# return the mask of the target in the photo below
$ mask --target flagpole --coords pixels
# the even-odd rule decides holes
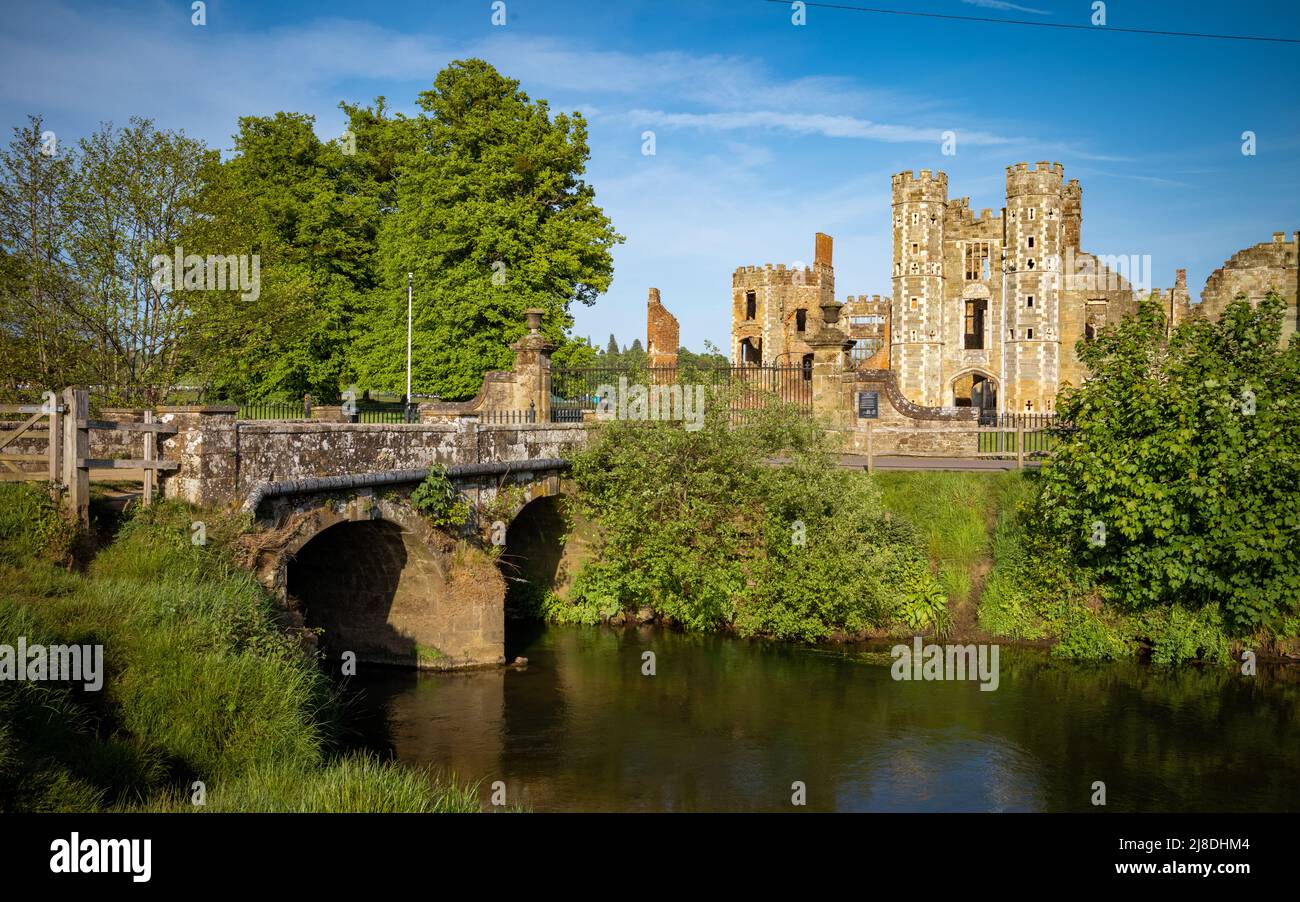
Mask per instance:
[[[413,274],[408,272],[408,321],[406,357],[407,361],[406,376],[406,402],[408,406],[412,403],[411,388],[411,378],[412,314]]]

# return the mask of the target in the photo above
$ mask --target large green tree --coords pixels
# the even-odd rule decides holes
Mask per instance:
[[[1279,343],[1285,302],[1274,293],[1254,307],[1240,299],[1229,306],[1217,323],[1199,317],[1180,324],[1168,337],[1161,305],[1153,300],[1092,342],[1080,342],[1078,353],[1093,375],[1079,388],[1065,391],[1057,402],[1060,415],[1076,426],[1045,469],[1034,516],[1047,535],[1070,550],[1117,603],[1131,610],[1177,604],[1190,608],[1218,603],[1235,630],[1279,625],[1300,610],[1300,352],[1300,345]]]
[[[380,224],[377,265],[378,287],[371,293],[365,328],[359,332],[358,380],[369,388],[404,388],[407,273],[414,273],[414,390],[456,399],[478,392],[484,371],[509,367],[513,358],[506,344],[524,334],[523,311],[533,306],[545,310],[544,333],[561,344],[572,324],[571,303],[591,304],[612,280],[612,245],[622,240],[595,201],[592,187],[581,179],[589,154],[585,122],[580,115],[551,114],[546,101],[535,101],[483,60],[457,61],[439,73],[431,90],[421,93],[417,117],[386,119],[377,110],[350,109],[359,152],[376,168],[393,167],[398,172],[389,197],[395,209]]]
[[[368,161],[350,153],[345,141],[322,141],[315,135],[311,116],[281,113],[272,116],[241,118],[232,158],[208,169],[203,217],[187,235],[191,247],[199,253],[259,255],[262,286],[254,299],[240,292],[207,292],[195,303],[190,343],[192,371],[216,395],[227,398],[299,397],[307,391],[320,398],[336,398],[340,387],[353,377],[350,358],[362,297],[373,287],[375,244],[382,206],[380,185]]]

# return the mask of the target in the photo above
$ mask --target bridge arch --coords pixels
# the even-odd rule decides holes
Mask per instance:
[[[488,555],[435,528],[402,497],[360,493],[350,497],[298,497],[277,502],[274,551],[259,563],[259,576],[282,602],[292,623],[320,633],[320,644],[330,660],[350,651],[361,661],[439,669],[502,662],[504,647],[503,601],[506,583]]]

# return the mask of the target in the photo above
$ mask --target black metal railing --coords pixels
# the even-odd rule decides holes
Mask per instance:
[[[583,411],[596,411],[604,398],[608,407],[617,406],[620,395],[639,385],[647,390],[702,386],[706,389],[728,388],[726,397],[733,414],[761,408],[775,401],[795,405],[808,414],[812,409],[811,371],[801,364],[772,366],[747,365],[654,367],[611,367],[551,368],[551,420],[555,422],[581,422]]]
[[[238,418],[246,420],[288,420],[305,419],[309,416],[305,404],[300,402],[288,402],[259,401],[249,402],[239,405]]]
[[[525,410],[491,410],[479,412],[478,419],[480,425],[514,425],[536,423],[537,417],[535,403]]]

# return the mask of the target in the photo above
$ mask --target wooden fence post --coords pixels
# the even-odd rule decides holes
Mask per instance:
[[[61,393],[53,393],[51,400],[51,411],[48,418],[48,438],[49,472],[50,490],[56,497],[63,477],[61,450],[62,444],[62,418],[60,411],[64,401]]]
[[[89,414],[88,389],[69,388],[64,391],[65,402],[63,454],[65,481],[69,494],[69,504],[79,525],[86,529],[89,525],[89,471],[83,464],[89,453],[88,429],[86,424]]]
[[[153,502],[157,478],[157,471],[150,466],[156,459],[157,441],[157,433],[147,430],[144,434],[144,460],[146,464],[143,474],[143,504],[148,507]],[[142,420],[146,424],[153,424],[155,420],[155,412],[151,409],[145,409]]]

